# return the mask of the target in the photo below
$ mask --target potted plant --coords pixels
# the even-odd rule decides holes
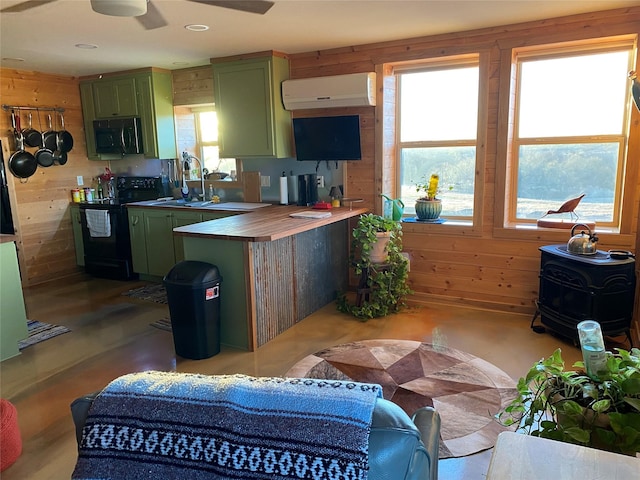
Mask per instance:
[[[407,286],[408,272],[408,266],[405,257],[401,254],[402,248],[402,228],[401,223],[373,214],[365,214],[360,216],[358,223],[352,233],[350,260],[356,275],[360,278],[359,291],[366,290],[367,294],[362,302],[357,300],[355,304],[350,303],[345,293],[339,296],[337,302],[338,310],[355,316],[363,320],[382,316],[399,311],[404,305],[404,296],[413,292]]]
[[[424,192],[424,195],[420,197],[416,200],[415,208],[416,214],[419,220],[434,220],[438,219],[442,210],[441,200],[436,197],[438,191],[439,175],[433,173],[427,181],[426,176],[423,181],[416,183],[416,191],[419,193]]]
[[[615,354],[607,352],[606,368],[599,371],[597,377],[588,375],[584,370],[584,362],[577,362],[573,365],[580,370],[565,370],[560,348],[556,350],[553,355],[534,364],[525,377],[520,378],[517,387],[518,395],[505,409],[496,415],[497,421],[506,426],[517,424],[519,429],[530,435],[572,443],[634,456],[640,449],[640,349],[632,348],[630,352],[619,348]]]

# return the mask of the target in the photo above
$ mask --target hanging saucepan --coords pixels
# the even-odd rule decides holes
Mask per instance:
[[[32,115],[30,112],[28,115],[28,128],[22,130],[23,139],[25,144],[30,147],[42,147],[42,136],[40,132],[32,127]]]
[[[18,124],[15,115],[12,110],[12,124],[14,127],[14,132],[16,139],[17,150],[11,155],[8,161],[9,168],[12,174],[17,177],[26,181],[26,179],[34,174],[37,168],[37,162],[35,158],[31,153],[24,150],[24,147],[22,134],[18,129]]]
[[[73,137],[69,132],[65,130],[64,118],[62,113],[60,111],[59,116],[60,116],[61,128],[57,133],[57,150],[65,153],[70,151],[73,147]]]
[[[58,150],[56,150],[53,154],[53,159],[56,164],[60,165],[64,165],[66,164],[68,160],[68,156],[67,152],[62,152]]]
[[[47,147],[47,143],[48,138],[51,138],[51,133],[53,133],[54,141],[56,132],[51,130],[51,124],[49,124],[50,130],[46,132],[42,133],[42,142],[43,146],[36,151],[35,156],[38,164],[43,167],[50,167],[54,162],[53,150]],[[49,114],[49,122],[52,120]]]

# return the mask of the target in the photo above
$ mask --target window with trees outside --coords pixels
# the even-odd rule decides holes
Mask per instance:
[[[219,157],[218,135],[218,123],[216,111],[212,108],[194,108],[196,131],[196,140],[201,152],[201,159],[203,160],[205,168],[210,172],[223,172],[229,174],[233,171],[237,171],[236,158],[230,158],[227,159]]]
[[[575,46],[533,47],[514,51],[515,83],[515,102],[512,108],[513,125],[507,198],[508,222],[518,224],[535,222],[549,210],[557,210],[565,201],[585,194],[575,211],[581,220],[595,221],[598,225],[615,227],[619,226],[630,113],[629,86],[627,74],[631,68],[635,54],[634,41],[603,42],[600,38],[597,44]],[[565,218],[566,214],[554,218]]]
[[[472,220],[474,208],[474,179],[476,167],[476,155],[478,112],[479,70],[477,55],[460,58],[440,59],[419,64],[413,64],[394,68],[397,84],[397,110],[396,115],[398,126],[397,159],[399,191],[405,207],[405,214],[415,214],[415,200],[425,194],[416,190],[416,183],[428,182],[432,173],[440,176],[438,197],[442,200],[442,217],[455,217],[461,220]]]

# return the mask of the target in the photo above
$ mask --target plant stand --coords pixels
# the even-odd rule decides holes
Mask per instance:
[[[385,262],[385,264],[378,264],[363,269],[361,273],[358,285],[356,291],[356,300],[355,302],[357,307],[361,307],[364,301],[369,301],[369,295],[372,289],[368,285],[369,278],[372,273],[371,270],[374,270],[373,274],[376,274],[378,272],[384,272],[389,271],[393,266]]]

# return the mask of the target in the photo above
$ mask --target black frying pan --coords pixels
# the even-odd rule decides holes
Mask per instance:
[[[52,129],[52,122],[51,115],[47,115],[48,121],[48,128],[50,129],[43,133],[43,147],[53,152],[57,149],[57,132]]]
[[[30,147],[42,147],[42,136],[40,132],[32,127],[32,115],[30,112],[28,115],[28,128],[22,130],[23,139],[25,144]]]
[[[21,179],[26,179],[34,174],[37,168],[37,162],[35,158],[31,153],[24,150],[23,137],[18,125],[19,125],[19,119],[17,119],[13,111],[12,112],[11,117],[14,128],[14,132],[16,139],[17,149],[10,157],[8,161],[9,169],[13,175]]]
[[[54,149],[55,147],[55,140],[56,132],[51,130],[51,117],[49,114],[49,131],[42,133],[42,147],[37,150],[35,154],[35,158],[37,162],[37,164],[43,167],[49,167],[53,165],[54,161],[53,149],[48,148],[47,143],[48,139],[54,138]]]
[[[57,141],[57,151],[64,153],[69,152],[73,147],[73,137],[69,132],[65,130],[64,119],[63,115],[64,114],[60,113],[61,130],[58,131],[56,139]]]

